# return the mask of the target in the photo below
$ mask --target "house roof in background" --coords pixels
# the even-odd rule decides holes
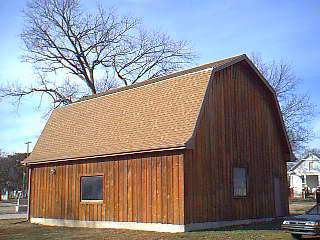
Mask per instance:
[[[293,162],[287,163],[288,171],[292,171],[296,169],[298,167],[305,161],[320,161],[320,156],[318,154],[312,153],[308,153],[305,157],[297,161]]]

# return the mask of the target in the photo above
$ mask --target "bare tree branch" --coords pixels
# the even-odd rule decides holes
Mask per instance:
[[[315,105],[312,103],[308,94],[302,94],[298,92],[300,81],[294,73],[292,66],[288,63],[284,61],[277,62],[273,61],[270,63],[265,63],[260,55],[256,53],[251,53],[251,59],[270,84],[274,89],[278,98],[289,139],[293,148],[296,153],[303,151],[305,146],[313,135],[313,131],[311,129],[310,124],[315,115]]]
[[[25,48],[23,60],[33,65],[36,71],[41,73],[41,77],[30,86],[24,87],[20,84],[8,84],[0,87],[0,97],[16,97],[19,103],[23,97],[33,94],[45,95],[51,99],[54,107],[68,104],[84,95],[102,92],[120,85],[128,85],[153,77],[169,73],[179,69],[193,61],[194,55],[187,42],[174,40],[164,33],[144,30],[140,20],[133,17],[121,16],[114,10],[105,10],[100,4],[94,12],[83,11],[79,0],[30,0],[24,11],[25,25],[21,35]],[[62,76],[66,81],[57,80],[56,76]]]

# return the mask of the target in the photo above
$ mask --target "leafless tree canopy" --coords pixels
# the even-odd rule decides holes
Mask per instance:
[[[68,104],[84,95],[95,94],[120,85],[129,85],[141,80],[158,76],[172,72],[190,63],[194,56],[190,47],[185,41],[176,41],[164,33],[145,30],[139,20],[133,17],[121,16],[114,10],[107,11],[99,5],[94,13],[82,10],[79,0],[31,0],[24,11],[25,19],[25,26],[21,36],[25,46],[24,60],[33,64],[40,76],[37,82],[31,86],[23,86],[17,83],[2,86],[0,90],[0,97],[11,96],[20,98],[33,93],[38,93],[47,95],[51,97],[55,106]],[[61,76],[65,77],[65,81],[61,81]],[[60,80],[56,80],[59,76]]]
[[[315,114],[315,108],[308,94],[301,94],[297,91],[299,87],[300,81],[294,73],[291,65],[285,61],[266,63],[264,62],[259,54],[253,52],[251,59],[270,84],[274,89],[278,98],[289,138],[294,151],[297,152],[301,151],[305,146],[313,135],[313,131],[311,129],[310,124]]]

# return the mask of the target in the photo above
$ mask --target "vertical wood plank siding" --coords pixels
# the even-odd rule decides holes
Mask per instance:
[[[188,150],[167,151],[79,161],[39,165],[32,168],[30,217],[94,221],[122,221],[150,223],[180,224],[271,217],[275,217],[274,177],[279,177],[281,184],[281,203],[284,210],[283,214],[288,214],[288,193],[286,173],[286,162],[289,158],[289,150],[287,149],[275,103],[270,92],[246,62],[240,62],[215,73],[214,78],[209,84],[194,134],[187,146]],[[80,175],[104,174],[104,200],[102,204],[84,203],[80,202]],[[233,198],[233,167],[246,167],[248,171],[248,197]],[[52,168],[56,169],[56,175],[49,175]]]
[[[42,165],[32,168],[31,190],[31,217],[38,218],[48,218],[78,220],[101,221],[132,221],[148,223],[161,223],[184,224],[184,191],[183,184],[184,178],[183,155],[182,151],[168,151],[166,152],[150,153],[83,161],[70,162]],[[104,174],[104,200],[103,204],[84,203],[80,202],[80,176],[85,175],[94,175],[97,174]],[[50,175],[50,171],[53,167],[57,170],[55,175]]]
[[[289,157],[280,128],[279,119],[275,110],[276,106],[272,100],[272,96],[253,71],[246,63],[241,62],[216,73],[213,81],[209,85],[192,144],[192,150],[187,150],[185,158],[185,223],[258,218],[275,216],[273,181],[274,176],[280,177],[281,183],[281,200],[284,211],[288,213],[287,183],[286,172],[286,161]],[[248,168],[248,196],[241,198],[233,198],[232,171],[234,166],[243,166]]]

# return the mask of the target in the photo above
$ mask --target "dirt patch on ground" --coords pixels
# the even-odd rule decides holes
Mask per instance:
[[[0,239],[24,240],[57,239],[92,239],[110,239],[114,240],[118,239],[143,240],[149,239],[151,240],[166,239],[170,240],[177,239],[189,239],[194,240],[198,239],[233,240],[268,240],[291,239],[290,235],[280,230],[279,231],[280,222],[278,221],[269,223],[265,223],[221,229],[213,231],[203,231],[184,233],[163,233],[139,231],[125,230],[99,229],[77,228],[52,227],[30,224],[24,221],[14,220],[0,220]]]

